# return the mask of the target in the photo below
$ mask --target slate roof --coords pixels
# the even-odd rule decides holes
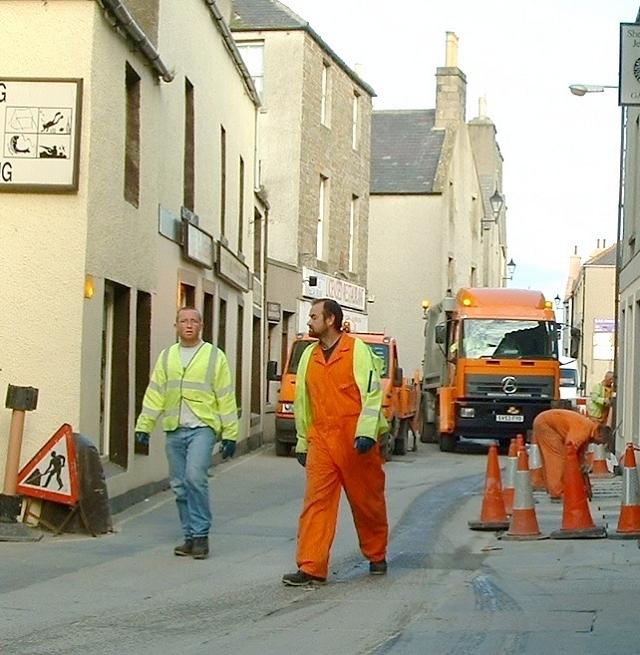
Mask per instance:
[[[616,243],[597,254],[587,261],[585,262],[585,266],[589,265],[606,266],[616,266]]]
[[[434,130],[435,108],[426,110],[402,110],[374,111],[372,115],[370,194],[426,194],[432,192],[445,136],[445,130]]]
[[[305,30],[347,75],[372,97],[376,96],[375,91],[350,68],[328,45],[310,25],[310,24],[285,5],[277,0],[233,0],[234,15],[230,27],[232,32],[250,31]]]
[[[231,25],[232,30],[253,30],[258,29],[262,30],[275,29],[304,29],[310,25],[285,5],[276,0],[234,0],[233,6],[235,15]]]

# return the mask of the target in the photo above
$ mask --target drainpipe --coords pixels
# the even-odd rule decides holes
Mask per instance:
[[[112,16],[115,21],[115,28],[124,32],[125,36],[133,42],[137,48],[149,62],[152,67],[163,81],[170,82],[174,79],[174,73],[170,71],[162,60],[159,52],[140,27],[121,0],[98,0],[98,2],[108,14]]]

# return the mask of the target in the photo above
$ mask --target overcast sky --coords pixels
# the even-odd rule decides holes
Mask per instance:
[[[549,298],[564,294],[570,256],[576,246],[584,261],[594,251],[598,239],[605,239],[608,246],[615,242],[617,219],[620,123],[616,89],[580,97],[571,95],[567,86],[572,83],[618,85],[619,22],[634,22],[640,0],[482,0],[394,0],[285,0],[285,4],[309,23],[349,66],[361,65],[361,76],[375,89],[374,109],[435,107],[435,70],[444,64],[446,31],[454,31],[459,38],[458,66],[467,76],[467,121],[478,114],[478,98],[486,95],[488,114],[495,124],[504,162],[504,191],[507,203],[508,255],[518,264],[512,286],[542,289]]]

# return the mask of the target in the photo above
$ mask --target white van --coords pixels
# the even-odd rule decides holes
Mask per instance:
[[[573,409],[577,408],[577,400],[581,393],[580,377],[578,367],[576,360],[568,360],[563,364],[561,359],[559,388],[560,392],[560,398],[564,400],[569,400]]]

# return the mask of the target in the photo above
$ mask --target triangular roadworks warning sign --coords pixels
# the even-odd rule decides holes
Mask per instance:
[[[78,478],[76,465],[75,450],[72,427],[67,424],[63,424],[22,469],[18,475],[17,493],[72,506],[78,502]]]

